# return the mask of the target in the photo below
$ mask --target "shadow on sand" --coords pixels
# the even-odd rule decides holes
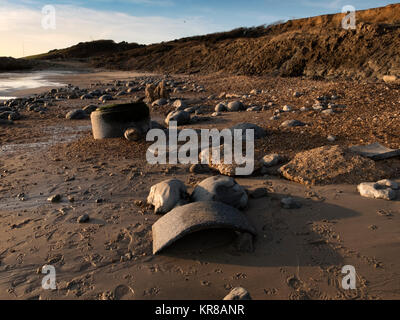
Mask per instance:
[[[302,209],[294,209],[290,210],[281,208],[279,198],[283,196],[275,194],[273,198],[270,197],[251,201],[249,206],[245,213],[256,228],[258,235],[254,243],[254,253],[242,253],[237,251],[234,244],[236,236],[232,230],[214,229],[202,231],[191,234],[176,242],[170,247],[165,249],[160,255],[183,259],[197,260],[201,262],[223,264],[260,267],[271,266],[301,266],[342,265],[344,259],[334,248],[338,241],[332,227],[338,220],[359,216],[357,212],[338,206],[322,202],[318,202],[302,198],[295,198],[303,204]]]

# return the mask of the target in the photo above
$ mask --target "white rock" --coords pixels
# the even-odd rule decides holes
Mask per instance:
[[[147,202],[155,207],[155,214],[166,214],[174,208],[181,203],[183,204],[187,195],[187,189],[185,185],[182,181],[175,179],[170,179],[172,180],[167,180],[153,186],[152,186],[148,197]]]
[[[282,110],[285,112],[289,112],[292,111],[292,107],[288,105],[285,105]]]
[[[396,197],[396,192],[390,188],[385,188],[381,186],[376,183],[361,183],[357,188],[361,196],[369,198],[377,199],[390,200],[394,200]]]

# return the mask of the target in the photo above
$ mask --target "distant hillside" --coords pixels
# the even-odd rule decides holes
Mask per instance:
[[[28,70],[33,68],[33,67],[38,64],[36,63],[22,59],[16,59],[9,57],[0,57],[0,72],[6,72],[20,70]]]
[[[132,70],[142,70],[175,73],[207,73],[220,71],[235,74],[296,76],[323,77],[380,78],[386,74],[400,74],[400,4],[357,12],[357,30],[343,30],[340,24],[345,14],[327,15],[290,21],[283,23],[252,28],[242,28],[227,32],[193,37],[162,43],[145,46],[134,44],[113,44],[109,41],[101,41],[81,44],[67,49],[54,51],[39,57],[43,59],[60,58],[66,59],[77,58],[87,58],[91,65],[113,69]]]
[[[112,40],[96,40],[98,41],[86,42],[82,42],[69,48],[57,50],[57,49],[52,50],[47,53],[28,57],[25,59],[44,59],[48,60],[59,59],[82,59],[95,57],[110,54],[112,54],[137,48],[145,46],[134,43],[128,43],[126,42],[116,43]]]

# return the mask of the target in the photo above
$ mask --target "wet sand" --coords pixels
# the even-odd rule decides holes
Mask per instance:
[[[400,202],[367,199],[360,196],[354,185],[303,186],[272,175],[235,179],[250,191],[262,186],[269,190],[268,196],[260,199],[251,199],[245,213],[258,230],[254,253],[239,253],[233,248],[231,232],[215,230],[199,233],[186,238],[159,255],[153,257],[151,226],[159,218],[145,202],[151,186],[163,180],[175,177],[185,182],[191,189],[210,174],[191,174],[187,166],[149,165],[144,158],[148,143],[135,143],[119,139],[92,141],[89,120],[65,120],[66,111],[92,103],[91,101],[69,100],[58,103],[44,115],[30,114],[10,127],[4,127],[0,136],[1,149],[0,212],[0,299],[222,299],[233,287],[244,286],[254,299],[400,299]],[[308,139],[300,143],[294,133],[286,132],[278,135],[276,124],[269,122],[272,111],[231,113],[191,127],[227,127],[245,121],[267,126],[271,134],[259,147],[272,152],[279,150],[289,157],[302,149],[326,142],[324,130],[335,131],[335,121],[303,133]],[[190,77],[207,86],[205,96],[224,91],[250,92],[240,79],[218,77]],[[121,72],[69,75],[57,80],[84,87],[97,82],[129,79],[138,74]],[[45,263],[55,266],[57,273],[57,291],[46,291],[41,288],[42,275],[38,271]],[[346,291],[341,288],[341,267],[352,264],[357,270],[357,290]],[[302,209],[288,210],[280,208],[280,199],[290,194],[302,203]],[[360,140],[356,132],[339,135],[337,143],[347,145]],[[290,95],[284,96],[283,91],[274,93],[280,105],[292,103]],[[399,147],[399,136],[394,132],[386,137],[388,146]],[[395,101],[397,89],[393,88],[384,96],[389,104]],[[89,214],[91,219],[88,224],[78,224],[75,219],[82,214]],[[268,81],[249,78],[246,86],[261,84],[267,88]],[[316,83],[315,95],[335,83]],[[46,198],[55,194],[63,195],[60,203],[49,203]],[[153,110],[153,117],[164,118],[165,110]],[[300,87],[304,82],[288,80],[288,87]],[[182,93],[178,97],[197,98],[200,94]],[[17,93],[17,95],[32,94],[33,90]],[[131,260],[123,258],[128,252],[132,255]],[[363,110],[353,110],[364,118]],[[324,120],[314,119],[318,126]],[[398,167],[397,158],[391,164]],[[133,99],[130,95],[121,101]],[[364,106],[375,112],[371,105]]]

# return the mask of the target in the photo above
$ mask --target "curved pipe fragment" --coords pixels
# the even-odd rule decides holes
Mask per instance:
[[[254,228],[250,223],[246,216],[238,210],[220,202],[206,201],[208,202],[197,202],[178,207],[168,213],[158,220],[152,227],[153,235],[153,255],[158,253],[178,240],[189,234],[202,230],[219,228],[230,229],[241,232],[247,232],[255,236],[256,232]]]

